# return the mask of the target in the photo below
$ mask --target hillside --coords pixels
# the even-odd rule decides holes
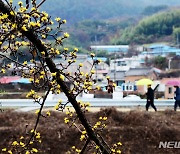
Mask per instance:
[[[119,38],[115,38],[114,40],[114,44],[124,44],[135,43],[139,44],[144,43],[150,43],[166,38],[168,38],[168,36],[171,36],[169,40],[167,41],[173,41],[173,35],[175,36],[174,40],[177,39],[177,33],[179,32],[180,22],[180,10],[176,9],[172,9],[174,10],[169,10],[155,14],[151,16],[146,17],[139,21],[139,23],[135,26],[131,26],[127,28],[122,32],[121,33]]]
[[[160,1],[154,0],[149,0],[151,1],[143,0],[135,0],[131,1],[123,0],[112,0],[114,1],[106,0],[56,0],[50,1],[52,0],[46,0],[46,2],[42,5],[41,10],[45,10],[46,11],[53,17],[59,16],[63,19],[65,19],[70,23],[75,23],[83,20],[90,19],[97,19],[95,20],[106,19],[115,18],[125,16],[135,16],[141,13],[144,9],[146,7],[150,5],[151,6],[163,5],[176,6],[180,5],[180,1],[178,0],[158,0]],[[17,3],[18,0],[13,1]]]

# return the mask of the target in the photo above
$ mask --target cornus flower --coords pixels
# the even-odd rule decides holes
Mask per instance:
[[[65,78],[64,75],[61,74],[60,77],[60,79],[64,81]]]
[[[90,55],[92,58],[96,56],[94,55],[96,54],[92,53]]]
[[[62,23],[66,24],[64,23],[68,22],[66,20],[62,20]]]
[[[100,86],[96,86],[96,89],[99,90],[100,90]]]
[[[36,83],[38,84],[39,83],[39,79],[36,79],[35,82]]]
[[[30,154],[29,150],[28,152],[27,150],[25,154]]]
[[[107,75],[106,79],[110,79],[109,75],[108,77]]]
[[[43,40],[44,39],[46,38],[46,35],[43,35],[41,36]]]
[[[21,140],[25,138],[23,137],[22,135],[20,138]]]
[[[37,153],[39,151],[35,148],[32,148],[31,152],[33,152]]]
[[[32,82],[33,82],[33,78],[29,78],[29,81]]]
[[[121,154],[121,150],[116,150],[116,153]]]
[[[76,150],[77,153],[81,153],[81,150],[80,149],[76,149]]]
[[[45,56],[45,52],[43,51],[41,52],[42,56]]]
[[[35,93],[34,89],[33,91],[32,89],[26,96],[26,97],[30,97],[34,95]]]
[[[16,146],[20,144],[16,141],[15,141],[11,144],[14,146]]]
[[[24,60],[23,65],[27,65],[27,61],[25,61]]]
[[[43,22],[47,22],[48,21],[47,17],[42,17],[41,20]]]
[[[11,150],[8,150],[8,154],[13,154]]]
[[[1,69],[1,73],[5,74],[4,73],[6,72],[5,69]]]
[[[58,17],[54,19],[57,21],[58,22],[62,19]]]
[[[18,143],[20,144],[20,146],[24,147],[26,145],[22,142]]]
[[[81,141],[85,139],[85,135],[81,135],[80,139]]]
[[[78,48],[74,48],[74,51],[77,52],[78,50]]]
[[[91,70],[91,73],[94,74],[96,72],[93,70]]]
[[[107,117],[103,117],[104,122],[106,119],[107,121]]]
[[[123,144],[120,142],[116,143],[121,146]]]
[[[13,17],[15,14],[12,10],[10,13]]]
[[[3,152],[7,151],[7,148],[3,148],[2,150]]]
[[[82,67],[84,65],[81,63],[80,62],[79,67]]]
[[[59,56],[60,52],[60,51],[56,49],[55,53],[56,51],[56,55],[57,53]]]
[[[35,113],[35,114],[39,114],[40,110],[36,110]]]
[[[24,24],[21,28],[23,31],[27,31],[27,29]]]
[[[66,51],[70,50],[68,48],[64,48],[65,52]]]
[[[20,12],[22,13],[28,10],[26,8],[21,6],[19,9]]]
[[[66,33],[64,33],[64,37],[67,38],[69,37],[69,35],[66,31]]]
[[[52,115],[51,114],[50,111],[47,111],[46,114],[48,116]]]
[[[57,73],[56,71],[55,73],[51,73],[52,76],[55,77]]]
[[[69,119],[66,117],[65,116],[64,121],[66,124],[69,123]]]
[[[40,72],[41,75],[45,75],[45,72],[43,71]]]
[[[38,136],[37,134],[36,139],[40,139],[41,138],[39,134]]]

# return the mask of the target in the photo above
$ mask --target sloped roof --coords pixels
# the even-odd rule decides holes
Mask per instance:
[[[114,71],[112,71],[107,75],[111,78],[109,79],[114,79],[114,76],[115,74],[116,80],[125,80],[125,71],[117,71],[114,73]]]
[[[145,76],[152,72],[153,72],[152,68],[130,68],[125,74],[125,76]]]

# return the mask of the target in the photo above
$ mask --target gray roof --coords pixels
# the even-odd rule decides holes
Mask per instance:
[[[153,69],[151,68],[130,68],[125,74],[125,76],[144,76],[148,75],[148,74],[153,72]]]
[[[112,71],[107,75],[111,78],[109,79],[114,79],[114,74],[115,76],[116,80],[125,80],[125,71],[117,71],[114,73],[114,71]]]

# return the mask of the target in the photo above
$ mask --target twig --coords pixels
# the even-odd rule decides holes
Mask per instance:
[[[86,142],[83,148],[80,153],[81,154],[83,154],[85,152],[85,148],[86,150],[88,143],[89,145],[90,140],[91,139],[87,138]]]
[[[42,0],[37,6],[37,8],[41,6],[46,0]]]

